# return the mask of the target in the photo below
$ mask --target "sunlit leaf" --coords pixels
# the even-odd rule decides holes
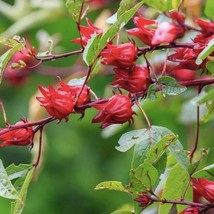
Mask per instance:
[[[23,46],[21,43],[16,43],[16,45],[10,49],[6,51],[3,55],[0,56],[0,85],[2,80],[2,79],[4,71],[7,65],[11,58],[17,51],[22,50]]]
[[[199,65],[203,62],[203,60],[209,56],[214,50],[214,38],[212,39],[211,39],[205,48],[201,51],[196,60],[196,64]]]
[[[163,191],[161,195],[162,199],[167,199],[180,200],[181,197],[189,181],[189,176],[187,172],[178,164],[176,164],[170,171],[169,176],[168,176],[163,188]],[[171,213],[168,211],[170,211],[173,205],[174,204],[160,204],[158,212],[158,214],[162,214]]]
[[[35,167],[33,167],[28,173],[24,181],[19,193],[19,198],[15,201],[16,202],[12,204],[12,210],[11,214],[21,214],[24,207],[26,197],[29,185],[33,177],[34,171],[35,171]]]
[[[1,160],[0,161],[0,196],[5,198],[12,199],[17,199],[19,197],[18,193],[12,184],[9,177],[8,176],[6,171]]]
[[[205,11],[204,11],[207,17],[211,19],[214,19],[214,1],[212,0],[207,0],[205,6]]]
[[[88,1],[89,0],[67,0],[66,2],[66,6],[68,9],[68,10],[72,17],[75,22],[79,22],[83,17],[82,16],[85,10],[86,10],[85,6],[87,5]]]
[[[202,178],[213,179],[214,177],[214,164],[210,164],[212,165],[207,166],[200,170],[194,173],[192,177],[198,178]]]
[[[113,190],[127,192],[127,190],[123,185],[121,182],[117,181],[104,181],[106,182],[102,182],[98,184],[95,188],[95,190]]]

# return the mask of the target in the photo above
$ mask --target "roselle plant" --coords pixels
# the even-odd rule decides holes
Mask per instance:
[[[213,151],[213,144],[208,148],[200,137],[203,123],[204,129],[213,123],[214,108],[213,69],[214,44],[213,1],[209,0],[204,5],[205,10],[202,17],[192,18],[188,5],[191,1],[178,0],[172,1],[146,1],[123,0],[117,3],[118,9],[106,20],[109,25],[108,29],[103,29],[99,27],[89,19],[91,9],[103,9],[112,2],[97,0],[67,0],[64,7],[68,10],[79,36],[71,39],[71,43],[78,44],[79,49],[59,54],[53,54],[54,43],[50,42],[50,48],[42,52],[23,37],[15,35],[3,35],[0,40],[3,49],[0,59],[0,79],[4,87],[5,82],[11,85],[18,87],[22,85],[27,88],[27,78],[35,71],[39,70],[43,64],[65,58],[67,60],[77,55],[84,66],[85,72],[81,72],[81,78],[61,78],[60,67],[55,83],[47,85],[38,84],[38,92],[32,103],[37,103],[48,116],[38,120],[30,120],[24,117],[13,124],[9,123],[3,97],[0,102],[1,110],[5,126],[0,128],[0,148],[10,146],[6,152],[10,152],[11,146],[28,147],[30,151],[35,151],[32,163],[15,165],[3,166],[4,158],[0,163],[0,196],[11,200],[11,214],[19,214],[23,212],[28,189],[32,180],[37,174],[43,157],[45,127],[51,123],[56,124],[55,131],[60,135],[60,127],[62,123],[69,122],[77,114],[82,121],[90,108],[97,112],[91,118],[91,126],[95,123],[99,123],[100,128],[105,130],[113,126],[117,129],[129,124],[131,130],[122,134],[115,148],[120,152],[126,152],[133,147],[133,153],[130,170],[127,165],[128,182],[115,181],[112,177],[96,185],[95,190],[115,190],[130,195],[130,206],[119,209],[112,214],[151,213],[165,214],[169,213],[192,214],[212,213],[214,209],[214,166],[212,156],[208,153]],[[171,111],[169,100],[171,96],[178,100],[183,96],[188,104],[184,117],[195,136],[188,139],[187,133],[175,133],[168,127],[154,124],[148,115],[149,109],[145,110],[145,105],[149,104],[151,108],[160,109],[161,105],[154,104],[159,99]],[[97,91],[89,83],[100,74],[113,77],[109,85],[111,92],[108,97],[99,97]],[[138,123],[142,120],[146,121],[143,126]],[[206,137],[212,139],[212,131]],[[177,122],[173,121],[167,121],[172,125]],[[155,117],[161,117],[157,113]]]

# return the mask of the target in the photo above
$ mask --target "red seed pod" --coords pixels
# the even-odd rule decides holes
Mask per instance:
[[[136,26],[137,27],[129,30],[127,30],[127,31],[129,35],[135,36],[140,39],[143,43],[149,45],[149,46],[153,45],[151,43],[153,37],[155,33],[155,29],[151,27],[153,27],[157,25],[157,22],[154,20],[150,20],[140,16],[133,18],[134,23]]]
[[[204,178],[194,178],[193,177],[192,182],[193,187],[198,193],[199,194],[207,200],[212,203],[214,202],[214,182],[206,179]]]
[[[87,44],[89,39],[91,39],[92,35],[95,34],[102,34],[103,31],[95,26],[93,24],[89,19],[86,19],[88,26],[80,26],[80,32],[81,38],[78,38],[71,41],[78,44],[82,44],[82,45],[84,48]]]
[[[130,69],[124,69],[116,68],[114,69],[115,73],[114,81],[112,84],[113,88],[114,87],[122,88],[130,92],[134,93],[142,91],[147,89],[150,82],[151,82],[151,78],[147,67],[141,66],[137,65],[139,66],[134,66]]]
[[[208,21],[201,19],[197,18],[199,19],[196,19],[196,23],[201,27],[202,31],[202,33],[205,37],[210,36],[214,34],[214,22]]]
[[[39,86],[40,91],[43,95],[45,97],[37,97],[37,100],[45,107],[47,111],[51,116],[55,117],[60,120],[65,119],[67,122],[68,118],[68,115],[72,113],[82,113],[82,111],[76,111],[75,108],[86,103],[90,101],[90,98],[89,89],[86,85],[82,90],[82,86],[70,86],[60,81],[60,86],[58,89],[54,89],[51,85],[47,88],[43,86]],[[82,93],[80,95],[81,89]]]
[[[189,207],[187,208],[178,214],[200,214],[200,212],[198,208],[196,207]]]
[[[174,10],[167,12],[167,15],[172,19],[179,22],[184,22],[185,18],[185,14],[184,14],[180,12],[178,12]]]
[[[116,66],[120,68],[128,68],[133,66],[137,57],[137,49],[133,43],[131,41],[130,43],[126,43],[119,45],[114,45],[108,44],[106,48],[106,49],[103,50],[100,55],[103,57],[102,62],[103,64],[112,65]]]
[[[133,120],[132,116],[136,113],[131,108],[133,104],[130,100],[129,96],[127,95],[118,94],[113,96],[106,102],[101,104],[95,104],[91,106],[93,107],[100,111],[97,115],[93,118],[92,123],[97,123],[102,122],[101,126],[99,127],[104,128],[113,124],[121,124],[127,122],[127,121],[132,122]]]
[[[0,141],[2,141],[2,143],[0,145],[0,147],[11,146],[25,146],[29,145],[33,143],[34,133],[32,127],[28,127],[26,128],[21,128],[17,129],[7,132],[4,134],[0,135]],[[24,120],[16,123],[15,125],[21,125],[28,122],[26,121],[28,120]],[[0,131],[4,130],[5,129],[0,129]]]

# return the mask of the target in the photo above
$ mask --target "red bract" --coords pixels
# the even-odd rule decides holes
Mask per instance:
[[[184,22],[185,18],[185,15],[183,13],[175,11],[176,10],[172,10],[172,11],[167,12],[167,15],[172,19],[181,23]]]
[[[138,198],[134,199],[135,201],[139,203],[141,207],[145,207],[152,203],[152,200],[144,193],[142,193]]]
[[[122,88],[129,91],[130,92],[134,93],[146,90],[151,80],[151,78],[148,70],[147,67],[141,66],[134,66],[130,69],[125,69],[115,68],[114,70],[116,74],[114,79],[116,80],[112,83],[113,88],[114,87]]]
[[[82,87],[83,86],[70,86],[60,81],[61,88],[60,86],[58,89],[54,89],[51,85],[47,88],[43,86],[39,86],[39,88],[44,97],[37,97],[37,99],[46,109],[51,116],[55,117],[60,120],[65,119],[67,122],[68,118],[68,115],[72,113],[83,113],[84,109],[78,110],[74,109],[90,101],[89,88],[85,86],[81,94],[80,94]]]
[[[158,25],[158,26],[153,37],[152,38],[151,44],[153,45],[157,45],[161,43],[168,43],[173,42],[176,38],[177,32],[176,27],[172,24],[168,22],[163,22],[159,24]]]
[[[121,124],[128,121],[131,122],[133,121],[132,115],[135,113],[131,108],[133,104],[130,100],[129,96],[127,95],[118,94],[111,97],[107,102],[100,104],[95,104],[91,106],[99,110],[100,112],[93,118],[92,123],[97,123],[102,122],[101,128],[104,128],[110,125],[115,124]]]
[[[201,27],[202,33],[204,36],[209,36],[213,35],[214,31],[214,22],[212,22],[204,20],[198,18],[197,20],[196,18],[196,23]]]
[[[153,37],[155,33],[155,29],[151,28],[155,26],[156,26],[157,22],[154,20],[149,20],[139,16],[133,18],[134,24],[135,24],[137,28],[134,28],[126,31],[129,33],[127,34],[138,37],[142,42],[150,46],[152,45],[151,42]]]
[[[214,182],[206,179],[204,178],[193,178],[192,181],[193,188],[203,197],[207,200],[212,203],[214,202]]]
[[[196,207],[189,207],[187,208],[178,214],[199,214],[200,213],[198,208]]]
[[[120,68],[126,68],[131,67],[134,65],[135,61],[137,58],[137,49],[134,44],[130,42],[131,43],[126,43],[119,45],[112,45],[108,44],[106,48],[106,49],[103,50],[100,55],[103,57],[102,62],[104,64],[112,65],[116,66]]]
[[[34,133],[32,127],[28,127],[26,128],[21,128],[17,129],[7,132],[4,134],[0,135],[0,141],[2,141],[2,143],[0,145],[0,147],[11,146],[24,146],[32,144],[33,142]],[[24,121],[20,121],[15,124],[16,125],[21,125],[27,122],[25,119]],[[0,131],[3,131],[5,129],[0,129]]]
[[[78,44],[81,44],[84,48],[87,44],[89,39],[91,39],[92,35],[95,34],[102,34],[103,31],[95,26],[93,24],[89,19],[86,19],[88,25],[87,27],[85,26],[80,26],[80,32],[81,38],[78,38],[71,41]]]

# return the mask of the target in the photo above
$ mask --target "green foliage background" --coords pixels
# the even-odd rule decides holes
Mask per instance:
[[[60,124],[52,123],[45,129],[47,137],[46,153],[44,156],[44,164],[38,176],[31,185],[29,189],[26,205],[23,214],[36,214],[40,213],[51,214],[65,214],[76,213],[80,214],[91,213],[109,213],[124,206],[129,206],[130,198],[125,193],[106,191],[95,191],[94,189],[97,184],[105,180],[118,180],[128,184],[129,179],[128,177],[131,159],[132,151],[121,153],[116,150],[117,142],[122,133],[133,129],[134,125],[129,127],[125,126],[114,135],[108,138],[102,138],[102,131],[97,124],[91,124],[91,120],[96,111],[88,109],[85,116],[81,121],[76,115],[71,115],[68,123],[62,122]],[[156,101],[145,103],[144,108],[147,113],[153,125],[160,125],[168,128],[178,135],[185,148],[194,143],[195,123],[183,123],[178,119],[182,113],[182,107],[186,100],[196,95],[195,90],[190,90],[185,95],[163,98],[159,97]],[[8,118],[10,123],[13,124],[23,116],[27,116],[28,112],[29,99],[37,91],[37,85],[48,85],[57,82],[55,76],[46,76],[32,71],[32,74],[25,85],[15,87],[9,86],[4,80],[0,90],[0,96],[4,103]],[[69,41],[79,36],[75,26],[64,5],[60,16],[55,17],[54,13],[52,19],[41,22],[36,26],[32,23],[31,29],[23,30],[20,34],[28,38],[36,48],[38,44],[35,34],[41,29],[45,29],[50,35],[58,33],[62,36],[59,45],[63,47],[63,52],[67,52],[78,49],[78,46]],[[29,163],[31,160],[31,155],[27,148],[21,148],[9,147],[0,149],[0,157],[3,161],[5,167],[12,163]],[[104,96],[105,88],[112,80],[111,75],[107,76],[99,75],[91,80],[89,84],[99,96]],[[213,143],[212,136],[213,121],[206,124],[206,130],[202,124],[200,139],[200,147],[208,149]],[[63,67],[71,67],[77,57],[70,57],[50,62],[44,64],[48,66]],[[10,26],[15,23],[5,16],[4,14],[0,13],[0,33],[4,32]],[[4,214],[10,213],[10,201],[0,198],[0,212]],[[138,128],[144,128],[145,126],[143,117],[139,112],[134,124]],[[88,17],[93,21],[100,14],[101,10],[97,10],[90,13]],[[214,147],[211,147],[208,158],[209,162],[213,162],[213,153]],[[0,126],[4,127],[2,114],[0,114]],[[109,8],[116,8],[116,5],[110,5]],[[4,2],[13,4],[13,0]],[[192,116],[188,114],[183,118]],[[206,165],[206,159],[203,164]]]

